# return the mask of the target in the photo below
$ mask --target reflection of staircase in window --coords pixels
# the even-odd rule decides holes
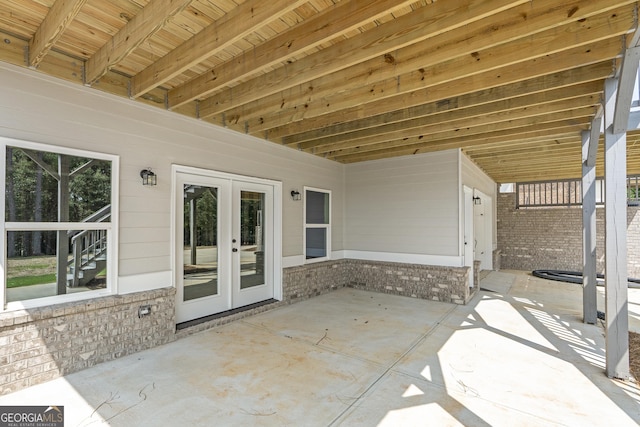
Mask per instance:
[[[67,233],[71,244],[71,257],[68,264],[67,286],[72,287],[85,286],[106,268],[107,250],[107,230],[74,230]],[[111,205],[107,205],[83,220],[82,223],[96,223],[109,221],[111,216]]]

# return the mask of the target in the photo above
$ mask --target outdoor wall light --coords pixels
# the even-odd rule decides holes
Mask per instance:
[[[300,192],[296,190],[292,190],[290,194],[291,194],[291,196],[292,200],[297,201],[301,200],[301,196]]]
[[[147,169],[144,169],[140,171],[140,175],[142,179],[142,184],[144,185],[155,186],[157,183],[157,177],[155,173],[149,168]]]
[[[473,196],[473,201],[474,205],[481,205],[481,198],[478,196]]]

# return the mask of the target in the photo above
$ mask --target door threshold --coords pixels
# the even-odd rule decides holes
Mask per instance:
[[[278,302],[275,298],[266,300],[244,306],[228,310],[218,313],[206,316],[188,321],[176,324],[176,331],[184,329],[204,323],[209,321],[218,319],[254,309],[259,307]]]

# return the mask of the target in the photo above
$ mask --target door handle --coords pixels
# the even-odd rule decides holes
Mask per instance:
[[[236,248],[232,248],[232,252],[238,252],[238,249]]]

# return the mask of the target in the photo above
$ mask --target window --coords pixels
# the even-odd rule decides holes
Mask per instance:
[[[40,145],[0,137],[0,146],[4,154],[1,159],[3,174],[1,187],[5,196],[1,201],[4,213],[0,225],[2,238],[0,265],[5,274],[1,277],[0,310],[41,305],[81,299],[112,292],[114,234],[113,203],[117,198],[114,193],[117,167],[117,157]]]
[[[308,260],[319,261],[329,259],[331,252],[331,238],[330,191],[309,188],[305,188],[305,228],[304,237],[305,259]]]

